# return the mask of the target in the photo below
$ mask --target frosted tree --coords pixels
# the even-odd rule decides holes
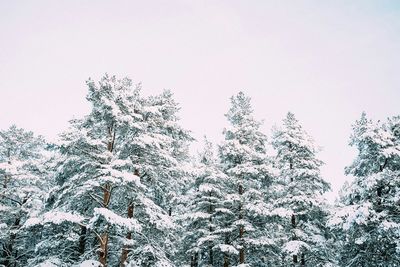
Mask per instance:
[[[51,224],[53,232],[48,234],[49,239],[37,245],[39,249],[53,251],[63,246],[61,260],[70,264],[79,261],[84,258],[97,258],[102,265],[106,266],[109,259],[109,252],[110,236],[114,231],[133,230],[138,231],[140,227],[135,219],[126,219],[118,213],[118,207],[113,201],[113,194],[120,187],[131,188],[131,192],[137,192],[143,189],[138,176],[134,172],[131,161],[122,158],[119,152],[124,145],[122,136],[129,130],[133,131],[139,127],[135,125],[135,115],[134,108],[137,90],[131,90],[131,81],[127,79],[120,80],[106,75],[97,86],[91,79],[87,82],[89,90],[87,98],[92,105],[91,113],[82,119],[71,121],[71,128],[62,135],[60,145],[61,157],[59,162],[57,179],[58,187],[53,190],[51,199],[51,209],[39,219],[28,224],[29,227],[37,227],[38,223],[45,226]],[[41,260],[40,256],[46,259],[46,255],[38,255],[35,260]],[[88,244],[94,245],[88,249]],[[63,234],[68,237],[62,239]],[[58,225],[62,227],[53,228]],[[66,228],[67,224],[71,228]]]
[[[59,144],[61,155],[57,169],[57,187],[53,189],[48,202],[49,207],[47,212],[28,222],[26,227],[33,229],[44,228],[45,238],[37,246],[38,251],[48,251],[48,255],[40,253],[30,262],[32,266],[48,261],[49,255],[53,255],[50,260],[59,264],[72,264],[88,260],[97,260],[103,266],[173,266],[172,258],[176,250],[175,237],[176,224],[171,216],[173,193],[184,181],[187,144],[191,139],[189,132],[180,127],[176,114],[179,109],[171,94],[167,91],[158,96],[145,98],[140,95],[140,84],[132,88],[132,82],[126,78],[121,80],[105,75],[98,84],[89,79],[88,83],[89,91],[87,98],[92,105],[90,114],[81,119],[71,121],[70,129],[63,133]]]
[[[217,159],[214,155],[212,143],[205,139],[204,144],[204,149],[200,154],[200,161],[196,168],[196,172],[194,181],[187,193],[185,201],[186,207],[185,212],[181,218],[185,229],[184,245],[185,255],[190,255],[190,266],[218,266],[222,261],[222,252],[226,246],[224,233],[223,231],[224,221],[227,217],[232,215],[230,211],[225,208],[225,198],[230,182],[229,177],[224,174],[217,163]]]
[[[134,164],[135,169],[142,178],[142,182],[146,187],[145,196],[147,200],[152,202],[158,210],[162,211],[164,222],[156,217],[142,226],[142,238],[137,239],[137,247],[133,246],[128,259],[138,265],[145,266],[152,263],[162,266],[172,265],[171,260],[178,249],[175,220],[175,214],[174,210],[176,197],[181,193],[181,189],[187,180],[189,166],[187,145],[192,139],[189,132],[180,126],[178,115],[179,107],[170,91],[165,91],[159,95],[151,96],[141,100],[142,127],[142,131],[130,139],[125,151]],[[164,254],[161,258],[160,251]]]
[[[346,173],[353,176],[353,180],[342,189],[339,205],[330,222],[332,226],[342,236],[343,244],[339,260],[341,265],[350,266],[398,266],[400,262],[399,254],[400,250],[399,234],[400,224],[399,208],[400,194],[400,117],[393,117],[385,123],[376,123],[368,119],[364,112],[360,119],[355,122],[349,144],[357,149],[358,155],[352,164],[346,168]]]
[[[153,144],[155,147],[149,149],[145,149],[142,154],[137,156],[138,162],[142,162],[142,170],[146,175],[148,184],[151,189],[152,197],[156,203],[168,211],[168,215],[172,215],[177,195],[181,193],[179,189],[185,186],[187,173],[190,168],[189,143],[194,140],[191,136],[190,132],[182,127],[179,123],[178,113],[180,109],[178,103],[174,100],[173,95],[170,90],[165,90],[159,95],[149,97],[145,99],[143,104],[148,140],[156,140]],[[136,148],[132,153],[137,152]],[[144,159],[148,160],[144,164]]]
[[[231,126],[224,130],[225,138],[224,142],[219,146],[219,155],[222,163],[223,171],[232,179],[234,186],[227,196],[231,204],[227,206],[235,216],[232,220],[227,220],[225,229],[226,239],[224,266],[229,266],[230,263],[246,264],[246,262],[250,263],[258,260],[255,251],[258,249],[266,250],[265,246],[271,246],[271,241],[268,237],[268,233],[264,223],[259,223],[254,214],[254,204],[264,202],[263,189],[269,184],[271,176],[271,169],[268,163],[266,153],[266,146],[267,142],[266,137],[260,130],[261,123],[254,119],[250,99],[241,92],[231,98],[231,106],[226,116]],[[238,254],[237,261],[232,258],[233,254]],[[246,251],[253,253],[249,253],[246,261]]]
[[[34,135],[32,132],[13,126],[6,130],[0,131],[0,184],[1,182],[0,194],[0,263],[7,267],[12,266],[23,266],[32,252],[34,239],[26,235],[22,227],[27,219],[31,216],[40,212],[43,207],[44,197],[49,187],[49,172],[47,162],[50,158],[50,152],[47,151],[47,145],[43,137]]]
[[[276,166],[279,170],[279,174],[273,187],[275,192],[275,211],[271,212],[281,217],[283,251],[283,256],[288,255],[291,257],[283,257],[283,265],[286,266],[291,263],[295,266],[322,266],[331,260],[328,257],[325,223],[327,214],[322,196],[330,187],[328,183],[321,177],[320,168],[323,163],[315,156],[318,150],[310,136],[307,134],[293,114],[289,112],[283,121],[282,125],[273,129],[273,135],[272,144],[276,151]]]

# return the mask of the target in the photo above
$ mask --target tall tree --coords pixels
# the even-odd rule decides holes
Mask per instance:
[[[315,156],[318,150],[310,136],[307,134],[293,114],[289,112],[283,121],[282,126],[274,128],[273,135],[272,144],[276,151],[276,166],[279,171],[278,179],[276,179],[274,187],[276,191],[275,207],[282,219],[281,223],[283,228],[282,236],[283,246],[283,255],[290,255],[291,259],[284,259],[284,267],[291,262],[295,266],[322,266],[333,259],[327,258],[328,252],[326,248],[326,231],[325,224],[327,213],[322,196],[330,187],[328,183],[321,177],[320,168],[323,163]]]
[[[43,138],[14,125],[6,130],[0,131],[0,209],[0,263],[7,267],[16,266],[22,266],[26,261],[33,249],[32,240],[26,236],[22,227],[26,220],[31,216],[38,213],[42,208],[45,194],[48,189],[49,173],[47,167],[47,160],[50,152],[47,152],[47,144]]]
[[[89,92],[87,98],[92,105],[91,113],[82,119],[71,121],[71,128],[62,135],[60,146],[61,156],[57,170],[57,186],[52,192],[48,211],[29,223],[28,227],[45,227],[46,239],[41,245],[42,250],[45,246],[53,251],[63,247],[66,255],[53,259],[70,265],[87,259],[96,260],[104,266],[174,266],[172,260],[175,249],[174,237],[176,225],[168,212],[171,208],[171,193],[179,184],[184,174],[183,151],[179,150],[191,140],[189,133],[180,127],[175,113],[179,110],[170,93],[166,92],[159,96],[145,98],[140,95],[140,84],[132,88],[132,82],[126,78],[119,80],[114,77],[106,75],[98,84],[90,80],[88,82]],[[73,234],[70,239],[53,238],[63,233]],[[43,258],[38,256],[32,264],[43,262]]]
[[[142,177],[142,183],[146,186],[145,197],[155,205],[151,206],[162,212],[165,219],[169,224],[164,223],[160,220],[156,221],[156,216],[143,225],[141,235],[136,237],[137,241],[136,246],[131,246],[130,255],[126,255],[128,260],[140,266],[146,266],[150,264],[167,266],[172,264],[177,249],[177,239],[176,232],[177,228],[174,223],[176,215],[175,206],[176,196],[181,193],[181,189],[187,179],[188,153],[187,147],[192,138],[189,132],[180,126],[178,115],[179,107],[170,91],[165,91],[158,95],[140,99],[141,106],[137,108],[142,116],[142,126],[141,131],[129,137],[124,152],[132,161],[138,174]],[[140,213],[140,205],[137,205],[135,214],[141,218],[146,218],[145,214]],[[152,211],[148,208],[144,210]]]
[[[246,251],[250,251],[257,247],[269,246],[270,242],[264,230],[264,225],[256,222],[253,215],[253,203],[263,202],[264,198],[262,188],[267,185],[271,177],[270,173],[271,169],[268,163],[266,153],[266,146],[267,142],[266,137],[260,130],[261,123],[255,120],[249,97],[245,96],[243,92],[240,92],[231,98],[231,106],[226,116],[231,126],[224,130],[225,139],[218,149],[224,172],[233,180],[234,187],[227,197],[231,199],[234,204],[229,206],[235,216],[231,221],[227,221],[226,236],[227,245],[232,245],[238,250],[238,257],[237,261],[231,261],[240,264],[254,261],[253,254],[249,254],[246,261]],[[229,253],[236,250],[227,250],[224,266],[229,266]]]
[[[400,181],[400,117],[393,117],[385,123],[376,123],[371,120],[363,113],[360,119],[355,122],[349,144],[357,149],[358,155],[351,165],[346,168],[346,173],[353,176],[352,181],[343,188],[341,193],[340,202],[334,215],[331,220],[332,229],[337,231],[343,240],[339,261],[341,265],[351,266],[398,266],[400,262],[399,252],[400,244],[400,237],[399,233],[400,225],[399,207],[400,199],[399,195]]]
[[[182,247],[186,252],[185,254],[189,255],[191,266],[216,266],[221,265],[223,258],[223,251],[225,247],[225,238],[223,230],[224,226],[224,221],[231,215],[230,210],[225,209],[225,198],[229,188],[230,180],[221,170],[214,153],[212,143],[205,139],[204,144],[204,149],[199,156],[199,163],[195,166],[196,172],[195,178],[186,195],[185,203],[186,205],[185,213],[182,217],[183,224],[185,228],[184,246]]]

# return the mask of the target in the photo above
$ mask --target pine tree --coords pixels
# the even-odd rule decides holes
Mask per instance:
[[[177,226],[174,222],[176,218],[175,201],[187,179],[188,153],[188,144],[192,139],[189,132],[180,126],[178,115],[179,107],[170,91],[165,91],[159,95],[141,99],[142,131],[131,138],[125,152],[133,162],[136,169],[142,178],[142,182],[147,188],[145,193],[146,203],[153,203],[152,207],[145,209],[150,215],[151,209],[155,209],[162,213],[162,220],[150,216],[149,221],[143,225],[141,235],[137,241],[137,245],[131,248],[131,254],[128,258],[132,266],[146,266],[151,265],[172,266],[178,248]],[[138,213],[142,217],[147,215]]]
[[[185,244],[183,248],[190,257],[191,266],[218,266],[218,262],[222,262],[222,251],[226,245],[224,244],[225,238],[223,230],[224,224],[224,220],[231,215],[229,210],[225,209],[225,198],[230,182],[229,177],[224,174],[217,163],[217,159],[214,155],[212,143],[205,139],[204,144],[204,149],[200,154],[200,161],[196,167],[195,180],[186,194],[186,211],[182,218],[183,224],[185,228],[185,236],[183,243]]]
[[[283,122],[282,126],[274,129],[272,143],[276,151],[276,166],[279,170],[278,179],[275,180],[274,188],[276,192],[275,211],[282,219],[281,223],[282,227],[283,256],[290,255],[290,259],[284,258],[284,267],[291,263],[295,266],[322,266],[333,259],[327,258],[325,221],[327,216],[327,212],[324,206],[323,193],[329,190],[329,184],[321,177],[320,168],[323,163],[316,156],[317,150],[312,139],[304,130],[299,123],[294,114],[289,112]]]
[[[264,201],[263,188],[267,186],[271,177],[271,169],[268,163],[266,153],[266,146],[267,142],[266,137],[260,130],[261,123],[254,119],[250,99],[241,92],[231,98],[231,107],[226,115],[230,123],[230,127],[224,130],[225,140],[219,147],[219,153],[224,172],[233,180],[234,187],[228,193],[227,197],[232,204],[227,206],[235,216],[232,220],[226,221],[226,245],[233,246],[234,250],[228,246],[225,255],[224,267],[234,263],[243,264],[259,261],[255,253],[248,254],[246,259],[246,251],[248,252],[271,245],[271,241],[265,231],[265,225],[256,220],[257,214],[254,214],[254,204],[259,203]],[[238,250],[238,261],[232,260],[231,254],[235,254]]]
[[[400,229],[399,203],[400,173],[400,117],[394,117],[383,123],[376,123],[368,119],[364,112],[361,117],[353,126],[353,133],[350,139],[350,145],[357,148],[358,154],[352,165],[346,168],[346,174],[354,176],[353,180],[342,189],[339,206],[331,221],[332,228],[338,232],[344,240],[339,259],[340,265],[353,266],[398,266],[400,262],[399,252],[400,244],[400,238],[398,229]]]
[[[57,187],[52,191],[48,211],[29,223],[29,227],[44,227],[46,235],[38,248],[50,250],[50,255],[56,255],[62,246],[64,254],[59,257],[53,257],[55,262],[63,262],[67,264],[79,263],[86,259],[91,260],[97,259],[102,266],[175,266],[172,261],[175,251],[175,233],[176,225],[173,217],[169,216],[171,208],[171,192],[178,187],[184,174],[184,150],[179,150],[191,140],[189,133],[179,126],[176,113],[179,109],[172,98],[172,94],[165,92],[160,96],[145,98],[140,95],[140,84],[132,89],[132,82],[126,78],[121,80],[106,75],[98,84],[88,80],[89,93],[87,98],[92,105],[90,114],[81,119],[71,121],[71,128],[63,134],[59,145],[61,154],[57,171]],[[42,262],[46,258],[39,255],[32,261],[32,265]],[[71,235],[70,239],[61,238],[62,235]]]
[[[48,188],[49,174],[47,162],[50,154],[47,150],[48,146],[43,137],[37,136],[32,132],[17,127],[14,125],[8,129],[0,132],[0,179],[1,183],[0,196],[0,263],[7,267],[14,266],[23,266],[33,249],[34,237],[29,237],[25,232],[23,226],[30,216],[33,216],[42,210],[45,195]]]

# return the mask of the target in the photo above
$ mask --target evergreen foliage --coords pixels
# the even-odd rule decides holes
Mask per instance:
[[[178,116],[180,108],[171,91],[165,90],[158,95],[144,96],[140,84],[134,84],[127,78],[120,79],[106,74],[98,83],[89,78],[87,99],[91,106],[90,112],[83,117],[71,120],[68,129],[61,133],[57,142],[50,144],[42,137],[13,125],[8,129],[0,131],[0,267],[54,267],[58,266],[93,267],[151,267],[252,266],[256,267],[295,266],[392,267],[400,265],[400,116],[394,116],[383,122],[375,122],[367,118],[365,112],[354,124],[349,144],[359,152],[353,162],[344,170],[350,179],[343,187],[336,205],[329,205],[323,196],[331,188],[320,172],[323,163],[318,157],[319,148],[292,113],[288,113],[279,126],[274,127],[270,141],[261,130],[262,122],[255,118],[250,98],[241,92],[231,97],[230,107],[226,115],[229,124],[223,131],[223,141],[215,145],[206,139],[197,158],[191,155],[190,146],[194,138],[181,124]]]

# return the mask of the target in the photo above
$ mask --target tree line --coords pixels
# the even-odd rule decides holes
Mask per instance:
[[[255,119],[250,97],[241,92],[231,97],[231,106],[225,115],[230,125],[223,130],[224,140],[216,145],[205,138],[202,151],[197,155],[190,155],[189,146],[194,140],[190,131],[180,125],[178,114],[180,108],[171,91],[165,90],[160,95],[143,96],[140,84],[135,84],[129,79],[106,75],[97,82],[89,79],[87,99],[92,105],[88,115],[70,121],[69,128],[61,133],[57,142],[48,142],[43,137],[14,125],[0,132],[0,266],[10,267],[93,266],[157,266],[161,267],[184,266],[196,267],[205,266],[311,266],[383,267],[400,266],[400,116],[393,116],[382,122],[369,120],[364,112],[353,125],[349,144],[358,151],[356,158],[344,171],[353,178],[344,185],[335,204],[329,204],[324,198],[324,193],[330,190],[330,184],[322,177],[320,169],[323,163],[318,157],[319,148],[292,113],[288,112],[280,124],[274,127],[269,138],[260,130],[262,122]]]

